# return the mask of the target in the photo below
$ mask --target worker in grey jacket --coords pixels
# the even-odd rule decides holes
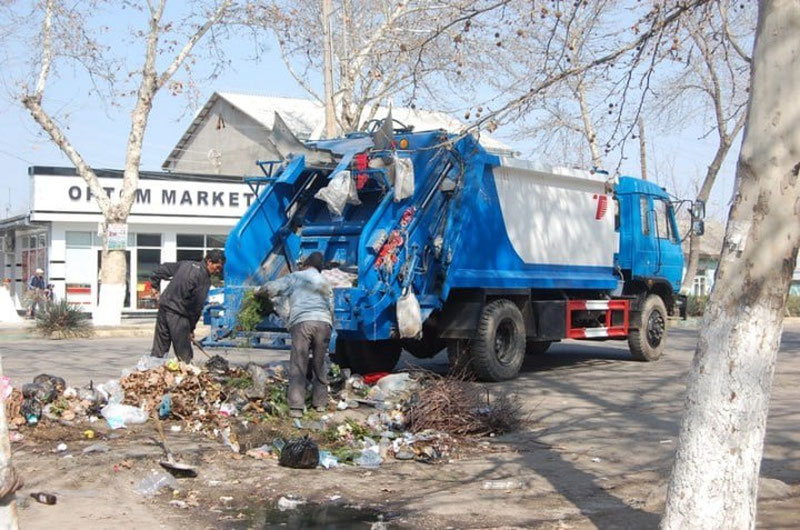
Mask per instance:
[[[287,324],[291,337],[292,345],[290,359],[288,399],[291,417],[301,417],[305,406],[306,387],[309,353],[312,357],[312,405],[319,411],[324,411],[328,402],[328,380],[325,365],[325,357],[331,335],[333,320],[333,297],[331,285],[320,273],[323,265],[323,255],[318,252],[313,252],[304,260],[301,270],[266,284],[259,289],[258,296],[271,298],[286,297],[289,303],[289,319]]]
[[[160,300],[151,356],[162,358],[168,353],[171,343],[177,357],[184,362],[191,362],[193,355],[191,343],[194,338],[193,333],[203,309],[211,281],[211,276],[220,274],[224,266],[225,256],[221,250],[215,249],[208,252],[202,262],[184,261],[161,264],[151,275],[151,288],[154,295]],[[163,294],[159,292],[161,280],[171,280]]]

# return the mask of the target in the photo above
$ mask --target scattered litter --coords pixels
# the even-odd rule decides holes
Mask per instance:
[[[170,416],[172,408],[172,402],[170,394],[165,394],[162,398],[161,402],[158,409],[158,415],[161,420],[168,418]]]
[[[592,460],[590,461],[595,462],[597,463],[602,461],[601,458],[597,457],[594,457],[590,459]]]
[[[324,451],[319,451],[319,464],[326,469],[334,468],[338,466],[338,458],[330,453],[332,452],[322,450]]]
[[[43,504],[50,505],[54,505],[57,503],[57,499],[56,495],[42,492],[33,492],[29,495],[38,502]]]
[[[320,454],[317,444],[307,436],[302,438],[289,440],[281,450],[279,460],[279,466],[301,469],[312,469],[318,466],[320,462]]]
[[[210,371],[219,374],[226,374],[230,369],[229,362],[224,358],[218,355],[213,355],[205,364],[205,368]]]
[[[282,496],[278,501],[277,505],[280,511],[294,510],[299,506],[307,502],[304,500],[284,497]]]
[[[246,455],[256,459],[262,460],[270,457],[272,452],[272,448],[268,443],[259,447],[251,449],[246,452]]]
[[[66,444],[62,442],[56,447],[56,451],[59,452],[63,452],[67,450],[68,448]]]
[[[364,449],[358,458],[356,458],[355,462],[358,466],[366,468],[378,468],[383,461],[380,455],[380,451],[378,445],[374,445]]]
[[[173,432],[181,432],[182,428],[180,425],[173,425],[170,427],[170,431]]]
[[[340,495],[333,495],[329,497],[330,502],[331,501],[335,501],[340,499],[343,497]]]
[[[148,418],[147,411],[130,405],[116,404],[110,404],[101,409],[101,413],[108,423],[111,429],[125,428],[127,424],[142,424],[146,422]]]
[[[83,432],[84,437],[88,439],[94,439],[95,435],[95,431],[91,430],[92,429],[88,429]]]
[[[235,453],[239,453],[240,447],[238,443],[235,439],[235,437],[232,437],[230,427],[228,427],[219,432],[223,442],[231,451]]]
[[[91,445],[83,449],[82,454],[86,454],[98,452],[104,453],[109,451],[111,449],[107,443],[100,442]]]
[[[188,505],[186,501],[176,499],[170,501],[168,505],[182,509],[187,509]]]
[[[18,442],[23,440],[25,436],[17,431],[10,431],[9,434],[9,440],[12,442]]]
[[[139,482],[135,489],[144,496],[152,496],[159,492],[163,487],[168,487],[172,490],[177,490],[179,487],[177,480],[170,474],[163,472],[153,471]]]
[[[664,439],[666,440],[662,440],[658,443],[663,444],[671,444],[672,442],[672,440],[670,439]]]
[[[167,360],[166,358],[162,358],[154,357],[150,355],[143,355],[138,361],[135,369],[141,372],[146,371],[162,366]]]
[[[522,489],[524,486],[522,482],[518,480],[487,480],[483,482],[483,490],[509,490]]]

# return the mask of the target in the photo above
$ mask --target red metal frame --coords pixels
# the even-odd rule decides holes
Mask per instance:
[[[595,301],[579,300],[568,300],[566,306],[566,338],[575,339],[597,338],[608,337],[627,337],[629,329],[629,319],[630,305],[629,300],[615,299],[617,300],[599,300]],[[605,310],[605,327],[587,328],[572,328],[572,313],[576,311],[587,311],[601,311]],[[623,320],[622,325],[612,326],[612,316],[615,311],[623,311]],[[586,309],[593,303],[600,303],[607,304],[607,308],[603,309]]]

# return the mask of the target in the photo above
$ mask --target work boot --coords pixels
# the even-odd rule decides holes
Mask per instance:
[[[301,418],[303,415],[303,410],[301,409],[291,409],[289,413],[290,418]]]

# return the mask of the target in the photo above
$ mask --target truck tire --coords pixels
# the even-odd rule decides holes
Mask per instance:
[[[399,342],[394,340],[372,341],[353,341],[337,340],[336,347],[336,356],[338,364],[345,368],[350,368],[353,373],[362,374],[377,372],[391,372],[397,364],[401,354],[401,346]]]
[[[511,379],[516,377],[523,362],[525,354],[526,332],[523,316],[517,306],[510,301],[501,299],[490,303],[484,307],[479,320],[475,337],[470,343],[469,347],[471,368],[478,378],[485,381],[501,381]]]
[[[552,341],[530,341],[530,340],[526,342],[526,355],[542,355],[548,350],[552,343]]]
[[[630,332],[628,339],[629,348],[634,359],[640,361],[655,361],[661,357],[666,342],[667,328],[667,311],[664,303],[660,296],[651,293],[646,299],[641,311],[637,329]]]

